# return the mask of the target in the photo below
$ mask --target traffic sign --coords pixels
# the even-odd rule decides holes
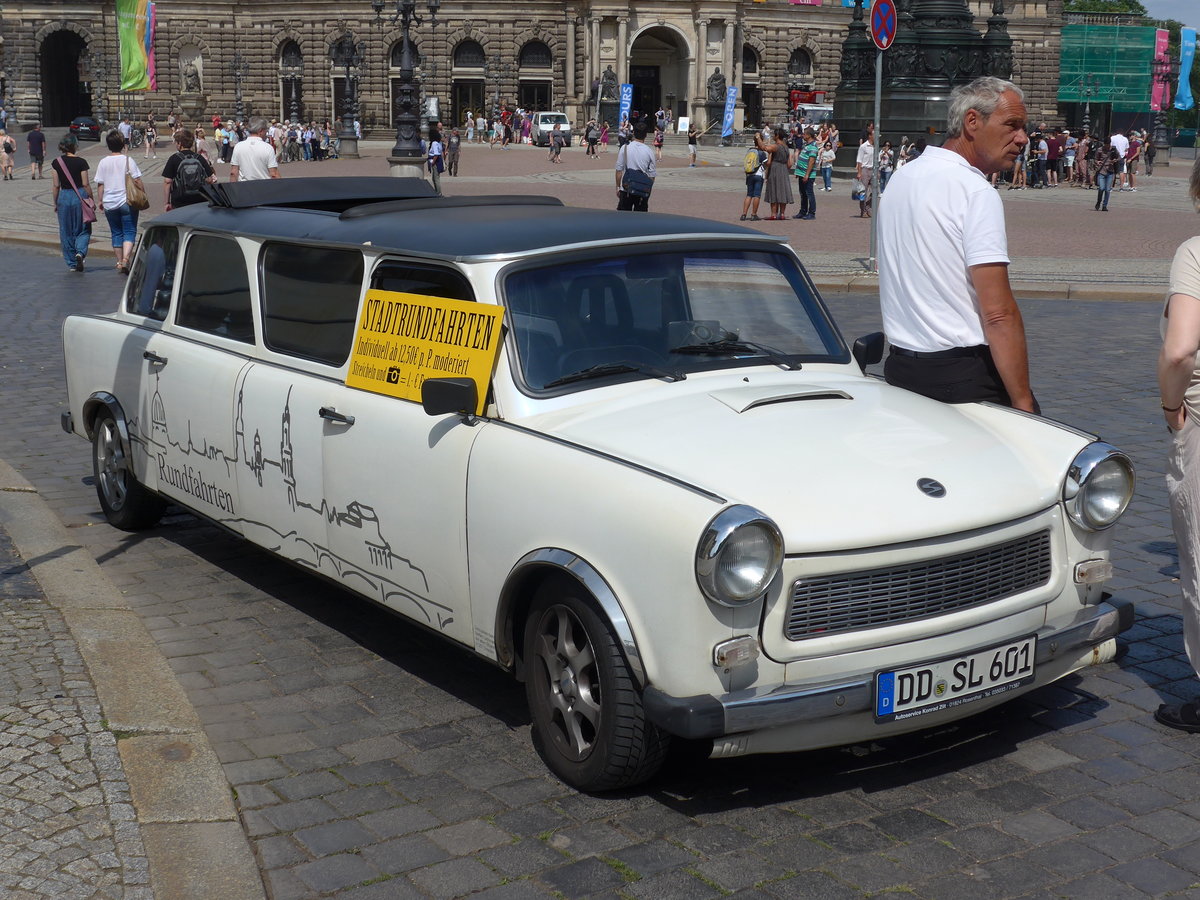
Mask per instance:
[[[870,32],[873,43],[881,51],[888,50],[896,35],[898,27],[898,18],[895,0],[874,0],[871,7],[870,18]]]

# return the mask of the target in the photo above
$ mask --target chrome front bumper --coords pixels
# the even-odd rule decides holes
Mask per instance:
[[[854,714],[871,713],[874,708],[874,672],[863,672],[828,683],[761,687],[718,696],[672,697],[649,685],[644,691],[643,700],[647,717],[669,733],[688,739],[715,738],[724,735],[764,730]],[[1134,621],[1133,605],[1109,601],[1081,609],[1074,621],[1062,628],[1039,630],[1036,659],[1039,666],[1099,645],[1131,627]]]

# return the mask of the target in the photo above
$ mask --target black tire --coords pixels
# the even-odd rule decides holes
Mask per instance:
[[[135,531],[154,526],[160,519],[166,507],[166,502],[138,482],[132,469],[131,461],[125,451],[115,419],[111,413],[104,409],[95,419],[93,437],[93,470],[97,496],[106,519],[111,525],[122,530]]]
[[[534,599],[525,627],[526,694],[532,720],[534,745],[550,770],[566,783],[582,791],[605,791],[631,786],[651,778],[662,765],[671,737],[646,720],[642,699],[611,628],[582,597],[583,590],[571,580],[556,579],[543,584]]]

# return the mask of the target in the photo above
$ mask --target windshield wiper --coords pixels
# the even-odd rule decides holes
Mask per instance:
[[[781,351],[759,343],[737,339],[727,339],[711,342],[684,345],[670,349],[671,353],[706,355],[724,355],[749,352],[765,356],[780,367],[790,370],[800,370],[802,365]]]
[[[565,375],[546,383],[543,387],[547,388],[589,379],[630,372],[635,372],[658,378],[664,378],[671,382],[685,380],[686,376],[681,372],[664,369],[650,364],[622,361],[595,365],[576,372]]]

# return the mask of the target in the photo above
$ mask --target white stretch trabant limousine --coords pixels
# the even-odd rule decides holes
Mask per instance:
[[[69,402],[63,427],[91,440],[99,505],[116,528],[150,528],[172,501],[495,662],[525,682],[537,749],[558,777],[584,790],[612,789],[651,777],[673,736],[711,742],[713,756],[804,750],[863,741],[963,718],[1112,656],[1133,612],[1104,593],[1112,527],[1132,497],[1133,467],[1120,451],[1068,426],[987,404],[942,405],[863,374],[883,354],[882,334],[847,346],[794,252],[780,239],[741,227],[678,217],[566,208],[548,197],[435,198],[421,181],[343,177],[222,185],[207,203],[173,211],[148,226],[116,312],[69,318],[63,326]]]

